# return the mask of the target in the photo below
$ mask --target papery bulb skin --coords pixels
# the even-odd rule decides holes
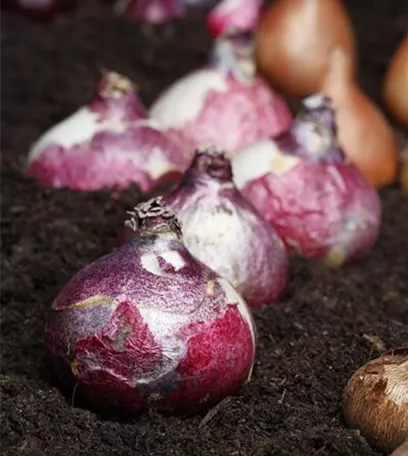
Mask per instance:
[[[391,114],[403,125],[408,129],[408,31],[395,52],[389,64],[384,80],[383,93],[384,103]]]
[[[81,108],[75,113],[46,132],[31,148],[28,161],[27,174],[33,177],[43,186],[65,187],[75,190],[94,191],[106,188],[118,190],[125,188],[135,182],[143,192],[150,192],[160,185],[175,181],[190,163],[183,145],[169,135],[155,122],[150,119],[138,96],[132,83],[126,78],[114,72],[105,72],[97,87],[93,97],[89,104]]]
[[[352,71],[356,73],[357,63],[357,55],[356,40],[352,23],[344,4],[341,0],[275,0],[268,7],[262,16],[256,31],[256,57],[258,68],[276,88],[286,95],[295,98],[308,96],[319,91],[326,72],[330,53],[333,48],[339,46],[343,47],[350,55]]]
[[[342,48],[335,48],[330,54],[328,70],[323,82],[321,92],[330,98],[336,112],[337,134],[340,145],[346,154],[354,163],[370,184],[378,188],[388,185],[394,182],[397,178],[398,166],[397,139],[393,129],[379,108],[369,98],[356,83],[353,77],[351,56]]]
[[[402,167],[400,177],[401,184],[404,191],[408,194],[408,143],[407,143],[401,155],[402,157]]]
[[[263,141],[242,151],[233,161],[234,180],[241,192],[276,230],[285,243],[289,252],[300,254],[324,262],[330,266],[337,267],[356,260],[370,251],[378,237],[381,217],[381,204],[377,193],[364,178],[358,170],[345,156],[337,142],[333,110],[329,107],[327,99],[318,95],[306,99],[304,108],[288,132],[272,140]]]
[[[78,0],[13,0],[5,2],[7,8],[17,11],[31,19],[34,19],[40,21],[50,21],[62,14],[68,13],[75,9],[78,3]]]
[[[408,449],[408,347],[401,347],[388,351],[379,357],[368,362],[357,370],[350,378],[345,389],[343,397],[343,409],[345,421],[349,427],[359,430],[362,436],[374,447],[385,453],[389,454],[395,450],[395,455],[404,456],[408,454],[402,449]]]
[[[46,331],[47,346],[54,370],[61,384],[76,385],[93,406],[129,412],[136,412],[148,406],[169,409],[192,409],[213,404],[236,391],[249,379],[254,359],[255,345],[254,325],[248,309],[242,298],[226,280],[192,257],[183,244],[180,224],[172,212],[158,199],[136,206],[129,225],[136,230],[134,237],[118,250],[94,262],[78,273],[63,289],[53,304]]]
[[[210,12],[207,18],[207,27],[212,35],[212,36],[217,37],[225,33],[229,30],[234,29],[246,31],[253,31],[256,27],[258,25],[260,12],[263,4],[263,0],[221,0]]]
[[[150,116],[155,119],[167,130],[181,139],[190,150],[213,144],[226,151],[229,156],[233,156],[236,151],[261,139],[276,135],[288,129],[293,119],[289,108],[284,100],[268,86],[266,82],[255,73],[256,69],[253,59],[253,44],[249,34],[243,33],[234,33],[222,36],[216,42],[207,67],[193,72],[171,85],[156,101],[150,109]]]
[[[179,0],[119,0],[115,7],[116,11],[129,17],[137,21],[145,22],[153,25],[160,24],[183,17],[185,13],[185,10],[182,4]]]
[[[283,243],[274,230],[263,220],[250,203],[243,198],[233,183],[230,163],[223,153],[214,149],[198,150],[192,164],[176,188],[172,189],[163,196],[163,201],[173,209],[183,224],[184,242],[189,251],[202,262],[230,281],[251,308],[257,308],[275,302],[280,298],[288,280],[288,260]]]

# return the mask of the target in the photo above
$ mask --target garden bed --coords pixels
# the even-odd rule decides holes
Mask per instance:
[[[9,13],[2,15],[2,279],[1,374],[2,405],[1,446],[3,455],[97,456],[186,456],[351,455],[368,456],[377,454],[356,431],[347,429],[342,417],[341,395],[348,378],[361,365],[384,349],[408,344],[408,200],[396,185],[381,192],[384,214],[382,234],[373,252],[363,262],[339,271],[331,271],[298,258],[292,261],[291,284],[282,303],[255,313],[259,339],[256,365],[251,382],[235,397],[228,398],[208,415],[166,416],[152,411],[130,420],[121,421],[104,419],[82,407],[73,395],[67,399],[50,382],[43,344],[44,327],[48,310],[59,289],[76,271],[114,247],[117,230],[124,220],[124,211],[138,200],[137,189],[131,188],[114,201],[107,192],[88,194],[41,188],[24,176],[23,169],[29,145],[49,126],[68,115],[89,98],[100,69],[105,67],[125,74],[140,86],[141,95],[147,105],[166,85],[204,62],[210,43],[200,14],[152,31],[114,15],[107,4],[84,0],[82,6],[72,15],[48,24],[33,23]],[[404,2],[350,0],[346,3],[357,29],[361,59],[360,81],[371,96],[378,101],[385,67],[408,22],[408,9]]]

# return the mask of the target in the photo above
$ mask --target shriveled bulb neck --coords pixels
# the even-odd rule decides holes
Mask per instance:
[[[232,182],[232,168],[230,162],[223,152],[219,151],[213,147],[197,150],[194,160],[186,174],[186,178],[195,182],[205,183],[209,181],[216,182],[220,184]]]
[[[123,120],[131,120],[146,119],[148,116],[147,110],[143,105],[137,93],[137,89],[129,79],[115,72],[105,72],[98,84],[95,90],[94,95],[89,105],[90,109],[103,116],[113,116],[121,118]]]
[[[345,155],[339,145],[337,137],[337,129],[334,109],[332,108],[330,99],[320,94],[315,94],[305,99],[303,103],[303,109],[296,118],[291,128],[290,132],[301,146],[300,153],[306,158],[325,163],[338,163],[345,160]]]
[[[182,226],[175,213],[167,206],[163,203],[161,197],[157,197],[137,205],[132,211],[128,211],[130,217],[125,223],[125,225],[132,229],[138,237],[163,236],[169,239],[180,240],[182,237]]]
[[[254,44],[252,32],[230,29],[216,41],[209,59],[209,67],[214,68],[225,74],[229,74],[241,82],[252,82],[256,75],[256,66],[254,58]]]

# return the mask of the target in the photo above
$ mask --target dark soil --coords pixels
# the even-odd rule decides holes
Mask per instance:
[[[1,367],[2,413],[1,442],[3,455],[59,456],[130,455],[264,456],[271,455],[378,455],[356,431],[347,429],[343,420],[341,406],[342,391],[350,375],[367,360],[380,354],[381,346],[370,337],[376,336],[388,348],[408,344],[408,200],[397,187],[383,190],[384,222],[381,237],[374,251],[364,262],[340,271],[329,271],[301,260],[293,260],[292,281],[284,303],[255,313],[259,336],[257,360],[252,381],[238,395],[225,401],[210,415],[168,417],[152,411],[126,422],[103,419],[77,404],[73,396],[67,400],[50,381],[43,346],[43,332],[48,309],[61,286],[78,270],[112,248],[125,209],[136,201],[136,189],[129,190],[116,201],[108,193],[84,194],[41,188],[23,175],[22,169],[29,145],[49,126],[72,112],[89,97],[101,66],[111,68],[129,76],[140,85],[143,98],[147,104],[169,83],[204,61],[209,44],[202,18],[196,15],[176,24],[151,31],[113,15],[107,5],[86,1],[74,15],[49,24],[32,23],[14,15],[4,14],[2,18],[2,285],[2,360]],[[375,99],[379,99],[381,79],[386,65],[408,22],[408,4],[403,1],[348,0],[348,5],[359,36],[362,84]]]

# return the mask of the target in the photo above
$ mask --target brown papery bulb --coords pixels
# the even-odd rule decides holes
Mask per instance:
[[[405,37],[395,52],[389,65],[385,78],[383,95],[385,104],[391,114],[402,124],[408,127],[408,32]]]
[[[256,55],[259,68],[271,81],[276,87],[289,96],[302,97],[318,92],[327,67],[329,53],[333,47],[341,46],[350,54],[353,71],[356,66],[356,48],[354,32],[351,22],[343,5],[340,0],[277,0],[266,11],[262,17],[256,33]]]
[[[407,194],[408,192],[408,143],[407,143],[402,153],[402,165],[401,174],[400,178],[402,187]]]
[[[388,453],[392,452],[408,439],[408,347],[393,350],[376,359],[372,360],[356,371],[349,381],[344,392],[343,403],[344,416],[349,427],[358,429],[365,438],[374,446]]]
[[[328,70],[322,85],[321,91],[331,98],[336,114],[339,142],[348,157],[352,159],[366,179],[375,187],[382,187],[391,183],[396,179],[398,166],[397,140],[392,128],[380,110],[359,87],[353,75],[353,58],[342,48],[334,48],[330,54]]]
[[[408,454],[408,440],[405,441],[405,442],[392,453],[391,456],[407,456]]]

